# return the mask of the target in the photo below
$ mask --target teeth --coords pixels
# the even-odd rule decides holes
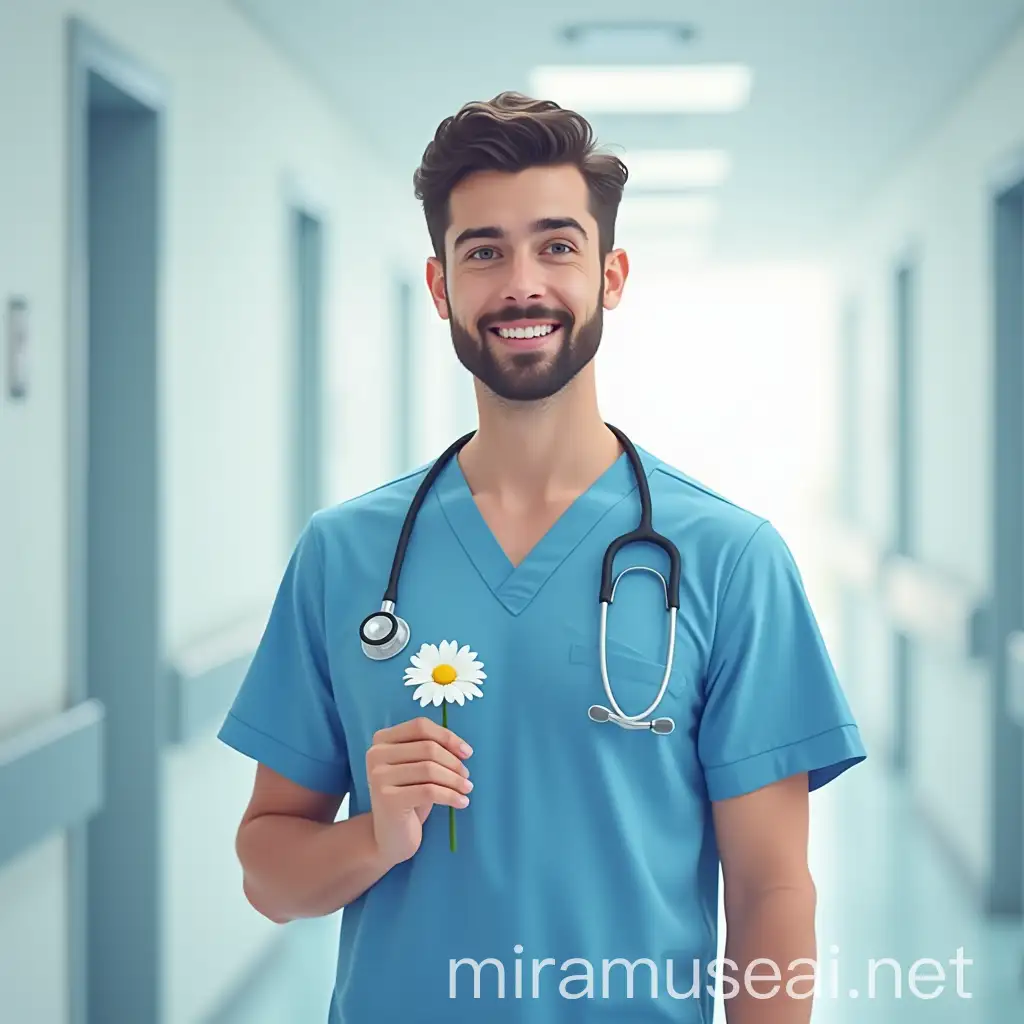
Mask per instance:
[[[541,325],[543,326],[510,329],[504,328],[499,328],[498,331],[501,337],[509,339],[529,339],[544,336],[550,333],[554,330],[554,325]]]

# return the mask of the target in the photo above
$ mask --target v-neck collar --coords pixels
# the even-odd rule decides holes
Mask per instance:
[[[518,615],[524,610],[551,576],[600,520],[625,497],[636,490],[636,484],[628,457],[624,452],[586,491],[579,495],[518,565],[514,565],[505,553],[479,510],[457,458],[453,458],[440,474],[434,486],[434,493],[458,541],[494,595],[511,614]],[[654,467],[652,458],[645,452],[637,448],[645,473],[649,477]]]

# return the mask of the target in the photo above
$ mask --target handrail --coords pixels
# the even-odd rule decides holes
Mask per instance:
[[[186,743],[198,737],[206,735],[221,721],[227,712],[242,681],[261,638],[266,622],[265,613],[246,618],[181,650],[172,660],[169,672],[170,703],[167,741],[176,744]]]
[[[0,866],[5,864],[47,837],[64,831],[92,817],[103,804],[103,731],[106,711],[100,702],[90,699],[0,739],[0,843]]]
[[[985,595],[977,588],[951,573],[911,557],[892,553],[866,531],[842,522],[834,522],[830,528],[829,560],[835,572],[845,583],[879,599],[892,626],[915,639],[937,645],[969,660],[986,656],[988,643],[987,630],[988,603]]]
[[[986,654],[985,618],[988,606],[981,592],[956,576],[907,556],[893,555],[886,559],[882,575],[882,596],[891,621],[896,628],[916,639],[930,642],[966,659],[978,658]]]
[[[884,548],[867,531],[840,521],[833,521],[830,525],[827,548],[828,558],[833,568],[845,582],[864,591],[875,590],[879,584],[882,563],[884,559]]]
[[[1007,705],[1010,717],[1020,726],[1024,728],[1024,631],[1013,631],[1007,639],[1006,652],[1007,684]]]

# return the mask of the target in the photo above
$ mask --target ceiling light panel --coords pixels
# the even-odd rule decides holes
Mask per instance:
[[[708,228],[718,219],[719,207],[717,202],[713,197],[702,195],[673,197],[651,196],[630,196],[626,194],[620,205],[617,223],[632,228],[669,228]]]
[[[720,113],[738,110],[749,102],[753,76],[750,68],[740,64],[694,64],[657,66],[541,66],[533,69],[530,75],[530,93],[537,98],[552,100],[567,108],[596,113]]]
[[[732,171],[731,156],[723,150],[705,149],[686,150],[648,150],[628,151],[620,157],[627,166],[629,173],[628,187],[650,190],[665,189],[713,188],[721,185]]]

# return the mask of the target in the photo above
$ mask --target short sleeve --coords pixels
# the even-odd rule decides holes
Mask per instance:
[[[756,530],[737,561],[720,599],[698,738],[698,748],[710,799],[719,800],[743,794],[800,772],[808,772],[810,791],[821,787],[866,757],[859,730],[840,686],[791,552],[772,524],[764,520]]]
[[[352,783],[346,746],[329,676],[324,619],[324,575],[321,543],[314,516],[306,526],[288,562],[260,642],[232,706],[217,737],[232,748],[264,764],[298,784],[316,791],[345,795]]]

